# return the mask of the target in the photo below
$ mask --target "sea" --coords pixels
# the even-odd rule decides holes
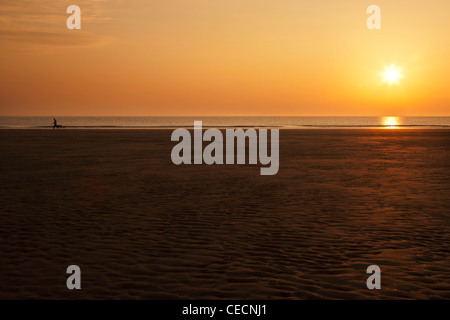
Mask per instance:
[[[302,117],[298,116],[292,117],[287,116],[255,117],[224,117],[198,116],[194,117],[190,116],[183,117],[177,116],[170,117],[156,116],[88,116],[62,116],[57,118],[57,124],[69,129],[155,129],[178,128],[193,128],[194,121],[202,121],[203,128],[269,128],[292,129],[349,128],[427,128],[431,129],[450,128],[450,117],[396,117],[392,116],[386,117]],[[0,129],[48,129],[53,127],[53,116],[2,116],[0,120]]]

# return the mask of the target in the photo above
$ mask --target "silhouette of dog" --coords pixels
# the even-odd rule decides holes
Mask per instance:
[[[57,128],[55,129],[60,129],[65,128],[61,125],[55,125],[54,124],[53,129]]]

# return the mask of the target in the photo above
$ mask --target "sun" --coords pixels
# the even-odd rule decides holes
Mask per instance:
[[[392,65],[385,67],[381,75],[383,79],[383,82],[390,84],[388,85],[398,84],[399,82],[403,77],[402,70],[394,64],[390,64]]]

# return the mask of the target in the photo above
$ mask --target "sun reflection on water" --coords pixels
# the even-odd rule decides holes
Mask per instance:
[[[399,128],[400,124],[401,124],[400,117],[383,117],[381,120],[383,126],[389,129],[395,129]]]

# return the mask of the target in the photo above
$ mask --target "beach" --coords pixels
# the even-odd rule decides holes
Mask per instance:
[[[280,169],[275,176],[260,176],[260,165],[174,165],[169,157],[175,143],[170,140],[172,129],[140,130],[5,129],[0,131],[1,169],[0,207],[0,299],[450,299],[450,129],[340,129],[280,130]],[[66,285],[68,265],[78,265],[81,269],[81,290],[68,290]],[[381,269],[381,290],[368,290],[366,268],[377,264]]]

